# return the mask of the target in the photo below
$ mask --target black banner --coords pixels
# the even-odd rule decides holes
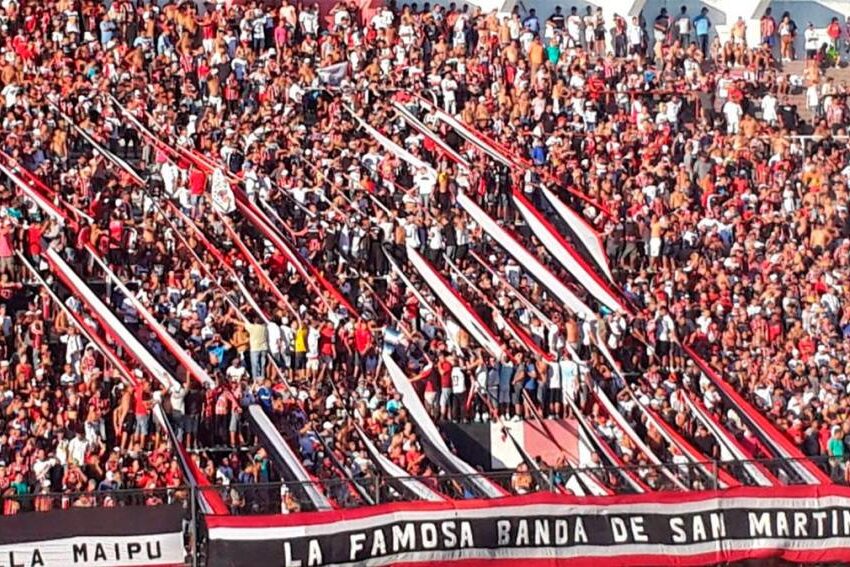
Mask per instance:
[[[183,507],[177,504],[151,507],[137,506],[97,508],[76,508],[46,512],[31,512],[10,516],[0,516],[0,567],[59,567],[96,565],[105,566],[158,566],[183,565],[185,551],[182,529]]]
[[[524,565],[588,564],[614,560],[618,565],[660,565],[707,564],[768,557],[799,561],[830,561],[850,557],[850,490],[836,487],[795,487],[777,490],[743,489],[697,494],[670,493],[621,497],[583,498],[551,494],[449,503],[404,503],[354,510],[272,517],[208,518],[211,567],[227,567],[261,562],[290,567],[338,565],[443,564],[459,560],[468,565],[521,560]]]

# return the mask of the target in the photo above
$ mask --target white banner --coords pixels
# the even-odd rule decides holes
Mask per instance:
[[[454,454],[445,443],[441,434],[428,413],[406,375],[389,355],[384,354],[382,358],[394,387],[401,396],[404,406],[408,411],[422,437],[438,454],[440,461],[440,466],[453,474],[476,475],[478,471]],[[498,498],[507,495],[503,489],[482,476],[471,476],[469,482],[475,486],[485,498]]]
[[[559,263],[592,295],[601,303],[613,311],[628,311],[619,298],[611,290],[609,285],[593,272],[592,268],[586,264],[581,255],[566,242],[528,200],[519,193],[514,193],[513,199],[517,208],[534,234],[543,244],[555,260]]]
[[[67,567],[72,566],[159,567],[183,565],[186,553],[182,528],[185,510],[181,504],[164,504],[157,506],[72,507],[43,513],[28,512],[0,517],[0,567]],[[98,492],[98,499],[107,497],[109,492]]]
[[[499,361],[504,353],[504,347],[498,337],[480,319],[477,314],[457,293],[430,264],[413,247],[407,247],[407,253],[410,264],[417,270],[422,278],[475,340]]]
[[[578,214],[560,200],[547,188],[541,186],[541,191],[557,213],[585,247],[593,260],[605,274],[609,281],[614,282],[603,243],[597,231],[592,227]]]
[[[592,309],[585,304],[544,265],[520,243],[465,194],[459,193],[456,201],[484,231],[519,262],[528,273],[534,277],[550,290],[565,306],[578,316],[588,319],[595,319],[595,314]]]

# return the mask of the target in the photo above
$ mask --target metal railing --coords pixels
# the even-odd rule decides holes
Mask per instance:
[[[210,491],[219,493],[232,514],[267,514],[313,510],[313,505],[305,488],[308,483],[317,486],[338,508],[350,508],[417,499],[415,495],[405,489],[403,481],[415,481],[451,499],[465,499],[478,497],[472,479],[483,479],[500,487],[509,495],[543,491],[564,492],[573,477],[584,477],[616,494],[637,492],[641,490],[668,491],[724,489],[733,484],[758,486],[757,476],[768,476],[784,484],[805,484],[805,479],[796,472],[799,464],[808,461],[829,474],[835,484],[849,484],[850,474],[845,477],[845,470],[849,465],[824,456],[805,459],[764,459],[749,461],[709,461],[694,463],[639,464],[620,467],[552,467],[543,465],[526,471],[510,470],[481,472],[474,475],[442,474],[431,476],[392,477],[376,474],[355,477],[351,480],[335,477],[303,482],[274,482],[218,484],[203,488],[184,486],[173,488],[104,490],[56,493],[0,494],[0,514],[42,513],[75,507],[104,507],[153,506],[193,500],[197,492]]]
[[[795,466],[807,461],[828,473],[837,484],[845,484],[844,465],[823,457],[809,459],[767,459],[748,461],[708,461],[696,463],[666,463],[659,465],[638,465],[619,467],[543,467],[525,471],[514,470],[483,472],[473,475],[444,474],[433,476],[388,477],[381,475],[360,476],[352,481],[338,478],[320,479],[310,482],[231,483],[227,486],[213,486],[202,489],[220,493],[232,514],[243,515],[312,511],[313,506],[304,487],[309,484],[316,486],[338,507],[346,508],[416,500],[416,495],[404,489],[404,480],[417,481],[451,499],[479,498],[472,479],[484,479],[500,487],[509,495],[546,491],[557,493],[572,492],[577,485],[588,493],[587,484],[591,483],[611,494],[625,494],[648,491],[721,490],[733,486],[759,486],[759,479],[768,478],[789,485],[806,483]],[[577,484],[570,481],[578,477]]]
[[[315,510],[305,486],[309,484],[316,486],[340,509],[418,500],[413,492],[406,490],[404,481],[416,481],[450,499],[467,499],[479,497],[473,480],[485,480],[501,487],[508,496],[538,492],[573,493],[577,486],[587,490],[589,483],[603,488],[606,494],[625,494],[645,491],[722,490],[732,481],[744,485],[758,485],[752,471],[756,470],[786,484],[801,484],[804,480],[794,474],[803,460],[779,459],[764,459],[754,461],[679,463],[617,467],[536,467],[502,471],[483,472],[473,475],[446,475],[393,478],[381,475],[366,475],[349,480],[340,478],[317,479],[311,483],[295,482],[232,483],[201,488],[186,486],[173,488],[108,490],[80,492],[0,495],[0,509],[3,515],[28,514],[48,514],[55,510],[77,507],[107,507],[152,506],[180,503],[185,511],[184,526],[187,565],[205,566],[206,539],[201,509],[197,502],[202,494],[212,490],[220,495],[232,515],[290,514]],[[845,470],[850,464],[825,457],[805,459],[830,474],[835,483],[848,484]]]
[[[6,516],[33,512],[46,513],[55,510],[75,508],[146,506],[155,506],[180,502],[188,502],[192,492],[187,485],[174,488],[137,489],[116,489],[79,492],[61,492],[10,494],[0,494],[0,515]]]

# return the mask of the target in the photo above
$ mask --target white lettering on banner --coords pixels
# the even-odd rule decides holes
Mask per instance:
[[[500,546],[507,546],[510,541],[510,521],[506,520],[497,520],[497,544]]]
[[[550,544],[549,531],[549,524],[544,520],[535,520],[534,525],[534,530],[535,534],[534,543],[537,546]]]
[[[308,543],[308,554],[306,567],[315,567],[323,564],[323,555],[320,543],[315,539],[310,539]],[[305,567],[302,559],[294,558],[291,542],[284,542],[284,567]]]
[[[411,523],[406,523],[403,528],[396,525],[392,526],[392,531],[393,551],[397,552],[401,550],[414,550],[416,545],[415,526]]]
[[[350,535],[350,560],[353,561],[357,560],[358,555],[363,549],[363,544],[366,539],[366,535],[362,533],[356,533]]]
[[[496,521],[497,546],[502,547],[522,547],[531,545],[538,546],[551,545],[564,546],[577,543],[588,543],[587,536],[582,519],[578,516],[574,521],[572,534],[570,534],[569,523],[566,519],[553,520],[549,519],[538,519],[532,520],[523,518],[517,520],[513,523],[509,520],[500,520]],[[470,546],[472,546],[471,526],[470,529]],[[554,533],[554,541],[551,539]],[[467,547],[462,543],[461,547]]]
[[[827,513],[822,511],[823,512],[816,512],[812,515],[814,520],[817,522],[818,526],[817,533],[818,537],[822,537],[824,533],[824,528],[823,523],[826,518]]]
[[[684,530],[684,520],[680,517],[673,517],[669,519],[668,524],[671,530],[672,534],[672,541],[675,543],[685,543],[687,540],[687,536]]]
[[[568,521],[560,519],[555,521],[555,545],[563,546],[567,544],[569,540],[568,537]]]
[[[473,531],[471,526],[469,522],[463,521],[461,523],[461,527],[460,548],[470,548],[474,547]]]
[[[757,514],[751,511],[748,515],[750,537],[772,537],[772,528],[770,520],[770,514],[767,512]]]
[[[452,548],[456,546],[457,542],[457,538],[455,532],[455,523],[452,521],[441,523],[441,530],[443,534],[444,543],[447,548]]]
[[[625,522],[622,518],[616,517],[611,517],[610,522],[614,543],[622,543],[628,541],[628,536]]]
[[[177,564],[184,562],[184,551],[182,533],[176,532],[171,534],[120,537],[116,536],[78,537],[6,545],[0,546],[0,567],[59,567],[97,565],[143,566],[148,565]]]
[[[45,564],[40,552],[38,549],[34,549],[30,554],[17,554],[11,550],[6,557],[0,557],[0,566],[5,567],[31,567],[44,566]],[[5,563],[2,561],[8,561]]]
[[[311,539],[308,548],[309,555],[308,556],[308,567],[317,566],[323,564],[323,557],[321,547],[318,541],[314,539]]]
[[[639,542],[648,542],[649,538],[645,532],[643,521],[643,517],[632,517],[630,520],[631,529],[634,541]]]
[[[506,560],[543,557],[565,562],[571,558],[592,559],[642,557],[652,564],[675,564],[682,554],[703,555],[719,562],[743,557],[758,558],[770,553],[779,557],[821,562],[850,555],[850,496],[812,495],[801,489],[791,491],[793,496],[728,499],[713,498],[705,502],[613,504],[610,508],[596,504],[585,506],[572,500],[562,504],[553,496],[550,501],[496,510],[490,503],[456,509],[392,509],[369,516],[317,525],[312,523],[266,527],[227,525],[212,526],[209,531],[211,567],[239,564],[239,559],[257,562],[263,560],[287,567],[314,567],[344,564],[388,566],[414,554],[423,554],[430,564],[448,564],[461,558]],[[274,541],[288,542],[291,547],[277,545],[277,556],[270,556],[267,544]],[[32,563],[23,555],[15,555],[12,565],[19,567]],[[89,543],[90,563],[96,543]],[[6,560],[0,553],[0,567],[11,567],[2,563]],[[42,564],[53,567],[46,557]]]
[[[749,534],[753,537],[775,537],[782,538],[793,537],[797,538],[816,537],[842,537],[850,536],[850,510],[838,510],[809,512],[780,510],[765,512],[748,512]],[[725,520],[721,517],[718,521],[721,527],[721,537],[725,535]],[[829,525],[826,521],[829,516]]]
[[[456,548],[471,548],[475,546],[471,522],[447,520],[439,523],[422,523],[418,527],[413,523],[381,527],[366,533],[362,532],[354,533],[349,536],[349,556],[351,561],[362,559],[363,553],[368,551],[368,557],[377,557],[392,553],[434,549],[441,547],[449,549]],[[288,562],[284,567],[301,567],[301,560],[291,559],[291,548],[286,547]],[[311,540],[311,544],[315,542],[318,549],[319,543],[315,540]],[[321,548],[317,550],[317,556],[321,556]]]
[[[517,529],[516,542],[516,546],[527,546],[529,543],[529,538],[527,521],[523,519],[519,521]]]
[[[613,537],[614,543],[624,543],[631,542],[636,543],[649,542],[649,537],[645,532],[644,519],[642,516],[632,516],[627,520],[614,516],[609,519]]]
[[[720,513],[711,513],[709,516],[712,533],[712,538],[716,539],[725,538],[726,536],[726,532],[725,521],[724,516]]]
[[[136,542],[129,542],[124,544],[117,543],[110,547],[107,547],[99,543],[92,545],[85,543],[73,545],[73,555],[74,563],[101,562],[117,562],[126,559],[131,561],[139,555],[151,560],[161,558],[162,552],[159,542],[147,542],[144,549],[140,543]]]
[[[583,521],[581,517],[577,517],[575,521],[574,526],[573,541],[576,543],[588,543],[587,534],[585,530]]]
[[[286,541],[284,544],[284,567],[302,567],[302,561],[298,559],[293,559],[292,552],[292,547],[290,542]]]
[[[784,512],[777,514],[776,520],[776,532],[778,537],[788,537],[790,533],[789,527],[786,514]]]
[[[437,536],[437,530],[433,523],[424,523],[420,526],[422,545],[423,549],[435,549],[438,543]]]
[[[794,514],[794,537],[807,537],[808,533],[806,525],[807,521],[806,514],[798,512]]]
[[[372,557],[385,555],[386,551],[386,542],[382,530],[376,530],[373,534],[371,552],[370,552]]]

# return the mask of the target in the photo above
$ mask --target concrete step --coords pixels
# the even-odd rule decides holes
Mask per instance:
[[[801,119],[807,123],[812,125],[813,113],[806,107],[805,87],[792,90],[792,94],[784,98],[779,102],[785,102],[796,105]],[[821,81],[832,78],[835,83],[845,82],[850,85],[850,67],[844,62],[841,67],[837,68],[831,67],[821,71]],[[782,72],[789,75],[796,75],[802,78],[805,76],[806,60],[796,60],[783,63],[781,67]]]

